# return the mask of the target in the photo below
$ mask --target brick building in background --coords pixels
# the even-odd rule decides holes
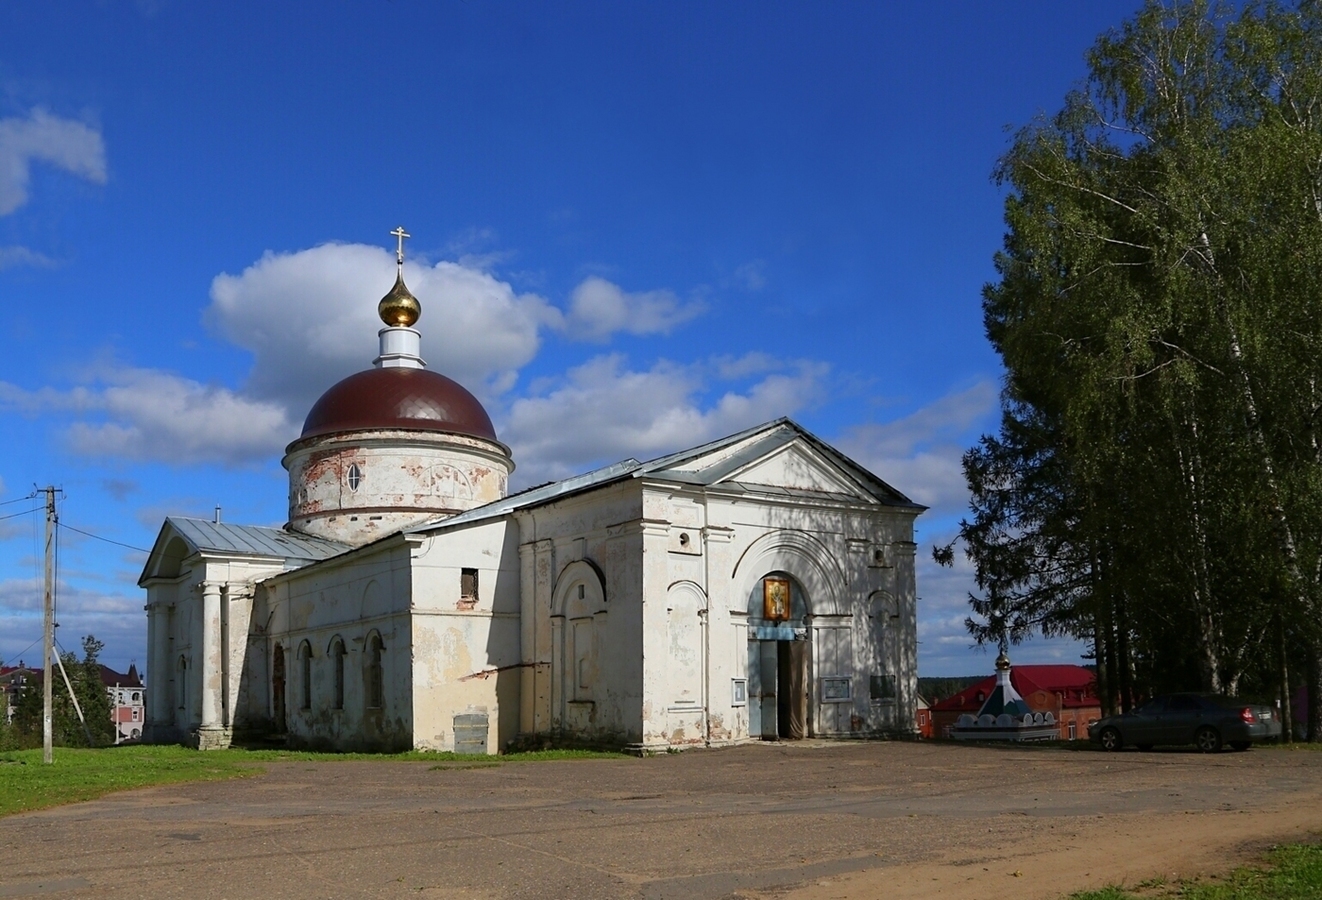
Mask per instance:
[[[18,692],[22,690],[25,684],[30,680],[40,685],[40,670],[28,667],[21,660],[17,666],[0,666],[0,704],[3,708],[3,722],[7,723],[13,720]]]
[[[101,679],[110,700],[111,718],[115,725],[115,743],[141,739],[145,720],[145,688],[135,664],[131,664],[128,673],[120,673],[104,665],[99,666]],[[12,721],[18,692],[30,683],[40,690],[42,669],[28,667],[21,660],[17,666],[0,666],[0,697],[3,701],[4,722]]]
[[[1075,665],[1016,665],[1011,672],[1011,683],[1033,712],[1052,713],[1058,728],[1059,740],[1087,739],[1089,725],[1102,717],[1094,671]],[[990,675],[981,681],[931,706],[932,732],[934,737],[947,738],[960,716],[965,714],[976,715],[996,685],[996,676]]]
[[[110,698],[112,720],[116,726],[115,744],[141,739],[145,722],[145,687],[136,669],[136,665],[131,663],[128,673],[122,674],[104,665],[100,666],[102,682]]]

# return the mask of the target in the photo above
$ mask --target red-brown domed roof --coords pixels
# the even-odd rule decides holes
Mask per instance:
[[[412,429],[462,434],[497,441],[495,430],[484,408],[474,396],[453,380],[425,369],[405,367],[384,367],[366,370],[347,377],[328,389],[314,405],[305,420],[301,438],[337,432],[384,429]]]

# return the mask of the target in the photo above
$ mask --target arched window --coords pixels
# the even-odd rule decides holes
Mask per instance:
[[[333,709],[340,710],[344,709],[344,664],[346,652],[344,642],[340,637],[336,636],[331,643],[329,654],[333,662]]]
[[[380,635],[374,632],[368,639],[366,651],[365,683],[366,691],[366,707],[370,709],[379,709],[384,707],[384,686],[382,656],[384,651],[384,647]]]
[[[312,650],[309,642],[305,639],[299,646],[298,653],[301,665],[301,699],[300,708],[304,710],[310,710],[312,706]]]

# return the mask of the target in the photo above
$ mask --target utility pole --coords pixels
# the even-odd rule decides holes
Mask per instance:
[[[44,489],[46,510],[44,589],[43,680],[43,764],[53,763],[52,742],[53,722],[52,699],[54,643],[54,539],[56,522],[55,487],[49,486]]]

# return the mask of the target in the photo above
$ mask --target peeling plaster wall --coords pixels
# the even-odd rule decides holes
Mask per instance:
[[[750,615],[750,597],[761,592],[761,578],[776,571],[791,574],[804,590],[810,606],[809,729],[816,736],[911,734],[916,698],[916,618],[912,531],[914,513],[849,500],[819,501],[657,483],[646,487],[643,497],[643,651],[645,678],[642,745],[650,750],[751,740],[749,702],[734,701],[734,681],[749,679],[749,629],[764,624],[757,613]],[[848,677],[853,690],[850,703],[827,703],[822,700],[821,677]],[[872,674],[890,675],[896,683],[895,699],[875,701],[869,696]],[[694,689],[702,691],[700,707],[693,706]],[[696,669],[687,662],[695,652],[701,656]],[[808,482],[810,489],[821,490],[821,482]]]
[[[766,628],[757,603],[765,575],[789,574],[803,600],[802,635],[807,641],[808,733],[826,736],[902,736],[914,732],[916,693],[916,614],[913,522],[918,510],[886,507],[849,495],[841,473],[808,453],[775,452],[738,475],[764,479],[710,485],[628,479],[491,520],[420,535],[399,535],[302,569],[281,573],[285,560],[193,555],[174,570],[148,579],[150,739],[196,741],[207,700],[219,710],[215,730],[287,730],[293,744],[342,749],[456,749],[456,729],[463,727],[466,750],[476,744],[498,753],[518,734],[624,745],[647,751],[760,740],[751,704],[734,696],[739,680],[751,688],[758,628]],[[369,704],[368,652],[374,636],[381,638],[382,704]],[[214,645],[201,655],[204,596],[220,600]],[[851,693],[843,702],[824,702],[822,678],[846,679]],[[496,466],[468,481],[503,493],[506,471]],[[388,502],[407,503],[418,472],[405,472]],[[278,645],[285,674],[282,721],[273,683]],[[894,696],[872,698],[871,679],[878,674],[892,679]],[[477,597],[461,595],[465,568],[477,571]],[[335,676],[336,640],[344,645],[341,704]],[[380,454],[382,472],[400,464],[398,455]],[[215,673],[207,688],[202,671]]]
[[[912,530],[915,513],[845,498],[811,500],[706,487],[630,481],[518,514],[523,611],[520,731],[626,744],[649,751],[696,746],[716,746],[761,739],[750,731],[750,707],[734,698],[735,681],[749,679],[749,631],[767,623],[750,613],[750,597],[773,571],[792,575],[809,603],[808,723],[811,734],[824,736],[909,735],[913,730],[916,689],[916,621]],[[570,582],[586,577],[579,561],[590,563],[604,581],[606,600],[598,610],[586,596],[577,612],[563,595]],[[821,678],[847,677],[852,697],[842,704],[822,701]],[[894,698],[872,700],[871,675],[888,675],[896,686]],[[591,634],[590,677],[585,684],[576,648],[579,634]]]
[[[519,721],[520,641],[518,527],[511,519],[501,519],[431,536],[420,547],[413,561],[413,746],[418,749],[455,751],[455,717],[469,723],[485,716],[487,723],[485,746],[488,753],[500,752],[517,734]],[[478,594],[475,599],[462,596],[463,569],[476,569]]]
[[[504,497],[513,463],[503,445],[473,437],[433,432],[394,430],[344,433],[311,438],[293,443],[282,463],[289,471],[289,527],[293,530],[358,546],[415,523],[461,512]]]
[[[412,592],[410,565],[413,545],[400,539],[268,580],[262,602],[267,621],[263,652],[270,658],[278,644],[285,656],[286,690],[285,700],[286,722],[292,745],[341,750],[401,750],[413,747],[412,657],[413,653],[409,611]],[[381,656],[383,703],[378,709],[369,706],[368,660],[372,635],[379,635],[385,649]],[[344,642],[343,706],[336,709],[334,639]],[[269,673],[265,684],[268,715],[274,715],[278,705]],[[306,671],[299,653],[305,642],[310,655]]]
[[[642,644],[642,567],[641,496],[636,482],[626,482],[514,514],[519,526],[522,618],[520,732],[610,744],[638,744],[642,738],[643,675]]]
[[[918,512],[847,501],[825,502],[744,494],[723,497],[715,489],[706,502],[712,526],[730,528],[732,566],[727,603],[730,625],[745,635],[763,623],[748,607],[764,576],[778,571],[791,575],[807,596],[811,651],[809,665],[809,728],[812,735],[907,736],[914,732],[917,672],[916,609],[913,522]],[[848,703],[823,703],[822,677],[849,677],[852,697]],[[895,699],[872,700],[871,675],[887,675],[895,680]],[[747,677],[748,653],[723,663],[727,671]],[[722,636],[712,646],[723,649],[739,644]]]

